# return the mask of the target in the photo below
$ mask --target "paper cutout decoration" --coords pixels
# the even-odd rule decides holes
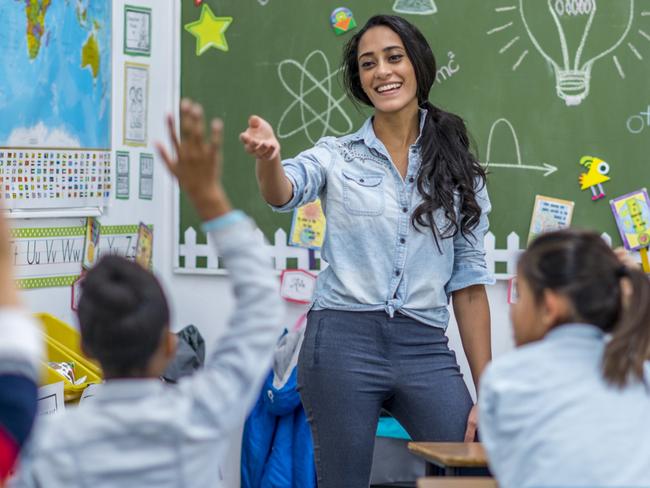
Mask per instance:
[[[64,382],[62,381],[56,383],[45,385],[38,389],[37,402],[37,416],[50,416],[61,412],[65,410],[64,395]]]
[[[95,264],[97,257],[97,247],[98,247],[101,229],[101,225],[97,219],[93,217],[88,217],[86,220],[86,227],[82,263],[82,269],[90,269]]]
[[[71,284],[71,308],[74,312],[78,310],[78,305],[81,295],[81,288],[83,281],[85,277],[85,273],[83,273]]]
[[[580,161],[580,165],[584,166],[588,169],[587,173],[581,173],[579,177],[579,182],[581,186],[581,190],[591,189],[592,195],[592,201],[596,201],[606,196],[605,195],[602,185],[602,183],[610,180],[610,177],[606,176],[610,171],[610,167],[608,163],[596,157],[588,156],[583,156]]]
[[[571,223],[575,202],[540,195],[536,195],[528,237],[528,243],[532,242],[536,237],[543,233],[569,227]]]
[[[203,4],[199,20],[186,24],[185,29],[196,37],[196,55],[199,56],[206,52],[210,47],[227,52],[229,50],[227,41],[224,33],[233,21],[233,17],[216,17],[210,8],[207,4]]]
[[[305,304],[311,303],[315,287],[316,280],[316,276],[306,271],[298,269],[292,270],[283,270],[281,274],[281,289],[280,291],[281,297],[290,302]]]
[[[507,303],[511,305],[518,302],[518,296],[517,280],[516,276],[511,278],[508,283],[507,299]]]
[[[336,35],[341,35],[355,28],[357,25],[355,20],[353,14],[350,9],[343,7],[334,10],[331,14],[330,19],[331,25]]]
[[[294,211],[289,241],[289,245],[317,250],[321,248],[323,244],[325,234],[326,222],[319,198],[313,202],[307,204],[299,208]]]
[[[153,231],[148,226],[143,223],[139,223],[135,256],[135,261],[149,271],[152,267],[153,241]]]

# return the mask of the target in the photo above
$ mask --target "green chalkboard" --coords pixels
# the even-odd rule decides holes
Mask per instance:
[[[617,243],[618,235],[609,206],[609,199],[650,184],[647,157],[650,146],[650,2],[629,0],[405,0],[203,0],[217,17],[233,18],[225,33],[229,51],[212,48],[197,56],[197,39],[183,27],[199,18],[202,10],[189,0],[183,0],[181,94],[204,103],[208,115],[225,119],[225,182],[235,204],[254,216],[268,238],[280,227],[288,230],[291,217],[272,213],[259,196],[254,175],[254,162],[243,150],[237,138],[252,112],[272,122],[280,138],[284,158],[311,146],[321,136],[353,132],[370,112],[358,109],[346,99],[337,74],[342,46],[351,34],[335,35],[328,18],[335,7],[350,7],[360,27],[373,14],[399,12],[423,31],[435,52],[440,70],[431,95],[433,103],[464,117],[481,160],[489,165],[489,190],[493,205],[491,228],[497,238],[497,247],[504,247],[507,234],[515,230],[525,243],[536,193],[575,201],[573,224],[609,233]],[[588,169],[579,164],[582,156],[595,156],[609,163],[609,180],[602,185],[606,197],[593,202],[590,189],[581,191],[577,178]],[[181,201],[180,233],[198,222],[185,201]]]

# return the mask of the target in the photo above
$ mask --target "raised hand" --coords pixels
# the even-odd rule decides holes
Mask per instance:
[[[185,98],[181,103],[180,110],[180,142],[176,134],[173,117],[168,115],[167,122],[169,135],[175,157],[171,155],[161,143],[156,144],[158,152],[171,174],[175,176],[181,188],[185,191],[200,215],[205,220],[211,219],[230,211],[230,205],[221,182],[222,158],[223,124],[221,120],[215,119],[211,122],[210,138],[206,141],[204,136],[205,126],[202,106]]]

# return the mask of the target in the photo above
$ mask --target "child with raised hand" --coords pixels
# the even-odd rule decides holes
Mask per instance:
[[[650,283],[638,266],[626,266],[596,233],[564,230],[543,235],[534,241],[521,257],[518,266],[517,284],[519,296],[511,311],[517,349],[495,360],[487,369],[481,380],[479,429],[488,455],[490,467],[501,488],[520,488],[546,486],[650,486],[650,440],[648,422],[650,410]]]
[[[38,323],[21,305],[15,285],[9,231],[7,223],[0,207],[0,487],[6,479],[14,467],[24,443],[30,434],[37,408],[37,384],[42,356],[43,340]]]
[[[219,466],[229,452],[229,434],[242,425],[270,366],[275,343],[281,331],[282,307],[270,258],[255,233],[255,226],[241,211],[233,211],[221,183],[221,157],[222,123],[212,122],[211,140],[205,143],[203,114],[200,106],[186,100],[181,103],[180,140],[176,137],[171,116],[168,122],[175,158],[159,145],[161,157],[186,193],[204,222],[203,227],[217,247],[230,273],[236,305],[226,331],[207,360],[204,369],[172,386],[162,384],[159,378],[174,354],[175,342],[169,328],[169,311],[163,291],[154,276],[134,263],[115,256],[106,257],[87,273],[79,306],[79,319],[83,349],[101,363],[107,381],[90,402],[70,410],[43,427],[34,442],[28,459],[24,462],[15,486],[80,487],[220,487]],[[215,308],[205,318],[207,323],[219,310]]]

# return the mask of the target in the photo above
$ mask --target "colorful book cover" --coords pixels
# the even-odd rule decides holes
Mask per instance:
[[[646,188],[641,189],[610,200],[610,204],[624,245],[628,250],[638,250],[643,248],[647,248],[650,244],[650,200]]]
[[[152,269],[153,243],[153,231],[148,226],[143,223],[140,223],[138,229],[138,234],[135,257],[135,261],[143,267],[148,270]]]
[[[536,237],[543,233],[569,227],[571,223],[574,207],[574,202],[540,195],[536,195],[534,206],[528,237],[528,243],[532,242]]]
[[[82,267],[85,269],[90,269],[95,264],[97,257],[97,250],[99,242],[101,230],[101,226],[98,220],[93,217],[88,217],[86,220],[86,228],[83,252]]]

